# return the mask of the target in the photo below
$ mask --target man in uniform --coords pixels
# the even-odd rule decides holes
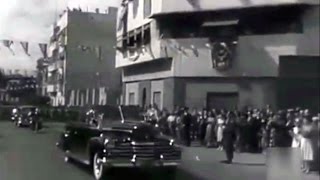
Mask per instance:
[[[234,145],[236,138],[236,130],[234,120],[230,118],[227,118],[225,126],[223,130],[223,147],[225,151],[227,159],[226,163],[230,164],[231,163],[232,163],[234,151]]]
[[[188,146],[188,148],[191,144],[191,139],[190,135],[191,127],[192,120],[192,116],[189,112],[189,108],[187,107],[185,107],[183,113],[183,117],[182,121],[184,124],[184,131],[185,137],[184,137],[186,141],[186,146]]]

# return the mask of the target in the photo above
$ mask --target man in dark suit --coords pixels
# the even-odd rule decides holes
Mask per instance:
[[[234,145],[236,138],[236,129],[234,121],[232,118],[227,118],[225,126],[223,132],[223,145],[226,155],[227,159],[226,163],[230,164],[231,163],[232,163],[234,151]]]
[[[183,117],[182,121],[184,124],[184,134],[185,136],[186,146],[188,146],[188,148],[191,144],[191,139],[190,135],[191,127],[192,120],[192,116],[189,112],[189,108],[185,107],[183,113]]]

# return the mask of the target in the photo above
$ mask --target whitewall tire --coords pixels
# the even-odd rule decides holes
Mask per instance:
[[[104,178],[105,172],[106,171],[103,163],[102,162],[101,157],[100,159],[99,153],[95,153],[93,159],[93,173],[96,180],[102,180]]]

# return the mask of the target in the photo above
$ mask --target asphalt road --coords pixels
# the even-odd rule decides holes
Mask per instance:
[[[36,134],[27,129],[19,129],[9,122],[0,122],[0,180],[94,180],[89,168],[74,162],[66,163],[63,160],[63,155],[55,146],[59,134],[63,129],[63,124],[47,124],[48,128],[44,129],[41,133]],[[266,174],[265,157],[260,154],[235,154],[235,163],[230,165],[221,163],[224,159],[224,153],[213,149],[208,149],[201,147],[192,147],[190,148],[184,148],[182,165],[179,168],[175,178],[177,180],[252,180],[262,180],[266,179]],[[146,170],[142,171],[134,170],[126,170],[122,169],[116,171],[109,179],[124,179],[139,178],[139,180],[145,179],[166,180],[166,172],[162,171]]]

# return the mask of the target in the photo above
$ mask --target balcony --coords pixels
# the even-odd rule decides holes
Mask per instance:
[[[49,52],[53,52],[55,50],[59,48],[59,46],[58,42],[54,42],[50,44],[49,48]]]

